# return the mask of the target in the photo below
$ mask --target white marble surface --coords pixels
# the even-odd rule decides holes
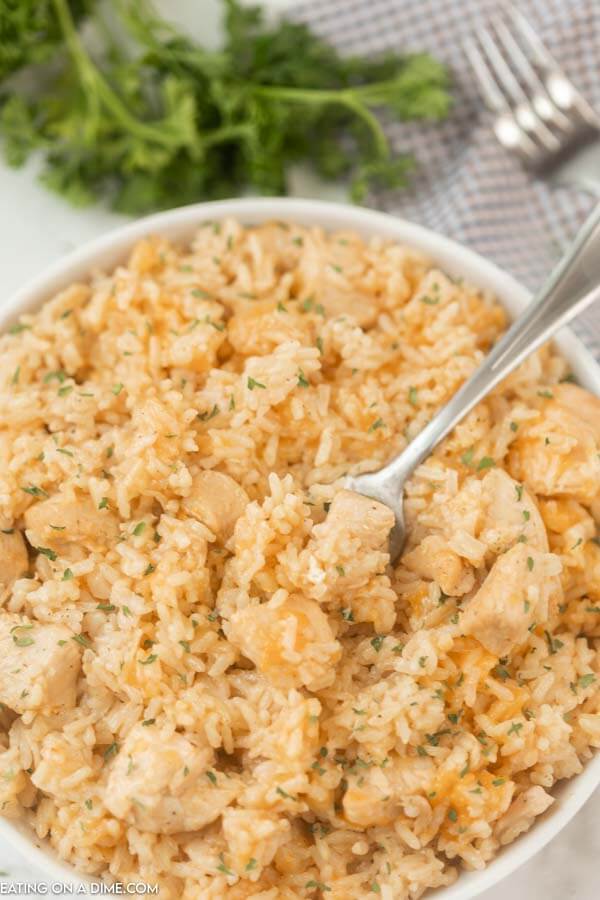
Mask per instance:
[[[9,170],[0,161],[0,301],[51,262],[81,243],[114,227],[126,219],[99,208],[75,210],[37,184],[34,164],[20,171]],[[564,831],[536,857],[500,885],[481,896],[481,900],[598,900],[600,896],[597,861],[600,856],[600,794],[591,799]],[[218,27],[215,0],[164,0],[159,6],[198,31],[216,36]],[[25,881],[44,881],[43,873],[33,871],[31,865],[0,839],[0,882]],[[315,195],[315,184],[299,181],[298,193]],[[271,8],[283,8],[290,0],[265,0]]]

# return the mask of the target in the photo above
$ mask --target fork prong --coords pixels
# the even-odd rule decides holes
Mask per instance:
[[[513,3],[509,3],[508,12],[520,36],[535,64],[542,69],[549,78],[546,82],[548,93],[558,106],[559,102],[553,94],[551,79],[560,80],[563,87],[568,87],[568,92],[572,101],[572,105],[588,123],[598,130],[600,126],[600,115],[588,102],[583,95],[579,92],[547,49],[527,19]]]
[[[539,117],[502,54],[496,42],[487,28],[480,28],[476,33],[494,71],[501,88],[510,98],[515,107],[515,116],[520,125],[537,139],[548,150],[555,152],[560,148],[560,142],[556,137]]]
[[[557,65],[547,49],[527,19],[517,7],[510,2],[508,6],[508,11],[511,18],[528,48],[530,54],[538,65],[544,67],[557,67]]]
[[[499,89],[495,80],[488,66],[473,39],[469,39],[464,42],[464,50],[476,77],[480,91],[485,103],[491,111],[497,113],[504,112],[509,110],[509,106],[503,94]]]
[[[535,143],[529,137],[517,122],[509,103],[497,83],[493,73],[479,48],[472,38],[463,42],[465,54],[473,70],[480,93],[487,107],[495,114],[494,129],[497,138],[504,147],[510,150],[520,152],[533,163],[539,156],[539,151]]]
[[[520,45],[505,22],[500,19],[494,23],[495,30],[507,55],[515,66],[524,83],[528,86],[532,93],[532,105],[541,119],[550,121],[566,131],[571,129],[570,121],[551,99],[542,81]]]

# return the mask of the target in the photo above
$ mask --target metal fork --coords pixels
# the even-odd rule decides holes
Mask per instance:
[[[489,27],[480,27],[464,46],[484,102],[494,115],[493,129],[501,145],[518,156],[527,168],[560,184],[573,184],[600,197],[600,116],[570,81],[520,11],[510,5],[506,16],[494,20]]]

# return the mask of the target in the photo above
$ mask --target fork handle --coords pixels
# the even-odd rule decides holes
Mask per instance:
[[[400,486],[413,471],[472,409],[502,380],[508,375],[529,355],[542,345],[560,328],[600,297],[600,204],[598,204],[579,232],[571,248],[554,270],[541,290],[493,348],[480,366],[406,448],[377,473],[379,483],[393,490],[394,486]]]
[[[576,187],[600,198],[600,139],[594,142],[582,147],[573,159],[565,161],[551,180],[556,184]]]

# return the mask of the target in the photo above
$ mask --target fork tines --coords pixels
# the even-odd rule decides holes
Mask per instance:
[[[494,19],[488,27],[480,27],[464,46],[485,105],[495,114],[494,129],[497,138],[505,148],[518,154],[525,163],[534,168],[549,166],[563,156],[568,149],[600,129],[600,117],[570,81],[539,38],[531,25],[519,10],[511,6],[506,17]]]

